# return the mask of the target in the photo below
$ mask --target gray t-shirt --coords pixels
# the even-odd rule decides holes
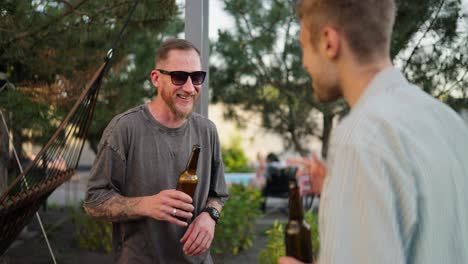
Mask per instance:
[[[220,145],[215,125],[211,121],[194,112],[180,128],[167,128],[154,119],[146,105],[141,105],[115,117],[109,124],[103,134],[96,159],[91,170],[91,178],[89,182],[85,203],[86,207],[95,207],[109,198],[116,193],[126,197],[132,197],[152,195],[156,194],[163,190],[176,188],[178,176],[186,167],[193,144],[199,144],[201,149],[197,169],[198,183],[194,198],[194,216],[198,215],[205,207],[208,198],[219,198],[220,203],[224,203],[228,196],[224,175],[224,167],[221,155]],[[113,223],[113,237],[114,259],[116,263],[213,263],[209,251],[199,257],[189,257],[182,252],[183,244],[179,241],[187,229],[167,222],[148,218],[124,223]]]

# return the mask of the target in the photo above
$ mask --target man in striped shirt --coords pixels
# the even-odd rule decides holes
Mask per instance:
[[[301,22],[301,33],[300,40],[303,50],[303,65],[313,78],[313,87],[317,99],[324,102],[331,101],[343,96],[351,107],[350,113],[336,128],[331,137],[327,169],[318,160],[307,161],[316,193],[321,191],[319,263],[468,263],[468,166],[468,130],[466,125],[454,111],[407,81],[402,73],[392,66],[389,54],[391,36],[395,15],[395,4],[393,0],[303,0],[298,5],[298,12]],[[283,257],[279,263],[298,263],[293,258]],[[322,190],[321,184],[326,174]]]

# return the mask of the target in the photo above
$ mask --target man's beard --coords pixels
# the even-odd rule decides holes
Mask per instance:
[[[167,105],[173,114],[180,120],[187,119],[193,112],[195,105],[198,100],[198,95],[194,95],[193,98],[193,103],[192,107],[189,111],[185,112],[179,111],[176,106],[174,102],[175,100],[172,95],[172,94],[163,91],[161,92],[161,96],[163,100]]]
[[[339,84],[329,85],[327,86],[326,84],[322,86],[320,83],[313,89],[314,91],[314,96],[317,101],[323,103],[333,102],[337,100],[342,97],[342,92],[341,88]]]

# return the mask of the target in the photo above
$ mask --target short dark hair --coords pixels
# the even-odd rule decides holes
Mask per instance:
[[[160,46],[156,53],[155,60],[155,64],[162,61],[166,60],[170,51],[173,50],[184,50],[186,51],[191,50],[195,50],[200,57],[200,52],[192,43],[188,41],[183,39],[172,38],[164,41]]]
[[[317,46],[319,30],[324,26],[328,24],[342,31],[351,49],[360,60],[365,61],[371,58],[375,55],[382,55],[384,52],[389,54],[392,30],[395,18],[395,0],[299,0],[297,4],[297,13],[300,20],[304,23],[305,29],[309,31],[311,38],[310,40],[313,47]]]
[[[269,153],[266,158],[266,159],[268,163],[275,162],[279,162],[279,159],[277,155],[273,153]]]

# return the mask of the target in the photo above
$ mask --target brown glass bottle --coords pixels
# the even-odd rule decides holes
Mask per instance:
[[[297,182],[293,181],[290,181],[289,186],[289,220],[285,228],[285,235],[286,255],[293,257],[307,263],[312,263],[312,253],[311,232],[309,224],[304,219],[301,199]]]
[[[179,175],[178,182],[176,189],[185,193],[189,195],[193,198],[198,181],[198,178],[196,174],[197,167],[200,150],[200,146],[197,144],[193,145],[191,154],[185,170]]]

